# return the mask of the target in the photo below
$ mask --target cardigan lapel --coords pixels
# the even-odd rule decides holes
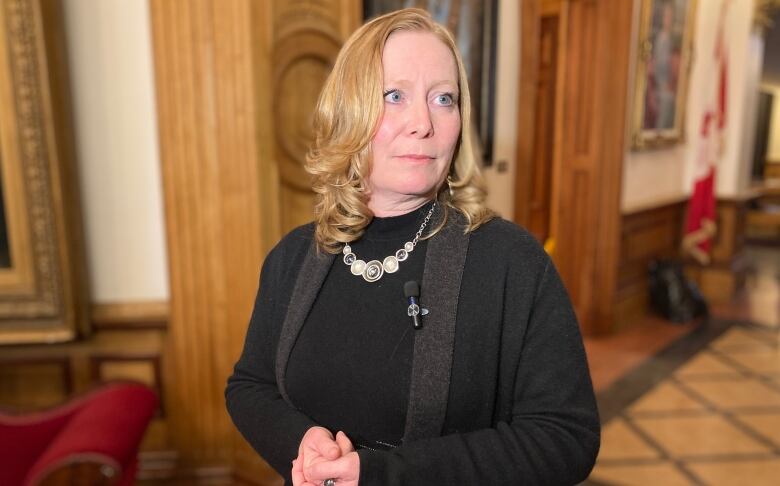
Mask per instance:
[[[441,231],[428,241],[420,302],[430,313],[423,318],[423,327],[415,332],[409,400],[403,441],[408,442],[423,438],[439,436],[443,427],[447,407],[455,334],[455,328],[458,300],[469,240],[469,236],[464,234],[465,218],[457,211],[450,209],[447,223]]]
[[[335,255],[322,252],[317,249],[316,242],[312,242],[297,277],[281,332],[277,350],[275,375],[280,393],[287,403],[292,404],[286,390],[285,374],[290,354],[298,335],[334,260]]]

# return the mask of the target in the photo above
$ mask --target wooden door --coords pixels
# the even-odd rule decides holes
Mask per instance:
[[[521,10],[521,72],[519,87],[518,157],[516,187],[516,221],[525,226],[547,245],[570,294],[584,334],[602,333],[612,328],[620,235],[620,195],[625,144],[625,126],[628,92],[628,71],[633,3],[620,0],[525,0]]]
[[[559,145],[555,140],[560,140],[561,88],[561,75],[565,56],[563,52],[566,16],[566,2],[562,0],[535,0],[523,3],[521,17],[523,32],[521,55],[521,66],[530,66],[522,69],[519,87],[521,106],[518,128],[518,169],[516,175],[515,208],[515,219],[525,226],[550,253],[554,254],[555,238],[553,232],[557,215],[557,196],[556,183],[559,172]]]

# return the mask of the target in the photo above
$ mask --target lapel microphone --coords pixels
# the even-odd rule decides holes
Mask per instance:
[[[407,314],[411,317],[413,324],[415,330],[422,329],[422,324],[420,316],[420,308],[417,299],[420,294],[420,287],[417,281],[407,281],[404,285],[404,295],[407,299],[409,303],[407,310]]]

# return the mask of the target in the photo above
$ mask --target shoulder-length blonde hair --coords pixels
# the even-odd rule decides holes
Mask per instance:
[[[460,137],[449,168],[448,183],[438,188],[437,198],[444,210],[444,217],[429,237],[446,223],[448,208],[458,209],[467,219],[466,232],[472,231],[495,215],[484,204],[486,193],[472,139],[471,104],[466,72],[460,55],[451,34],[422,9],[404,9],[375,18],[353,33],[342,48],[321,93],[314,115],[315,140],[307,155],[306,169],[313,177],[313,189],[316,194],[315,219],[315,237],[320,248],[331,253],[337,253],[343,245],[359,238],[374,216],[368,206],[367,180],[370,170],[371,144],[384,108],[382,53],[388,37],[394,32],[404,30],[431,32],[450,48],[457,63],[460,95],[459,108],[461,119]]]

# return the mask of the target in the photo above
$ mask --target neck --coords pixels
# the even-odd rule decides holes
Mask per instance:
[[[433,197],[427,196],[423,197],[419,196],[407,196],[397,199],[386,199],[373,197],[369,200],[368,205],[374,216],[379,217],[391,217],[406,214],[419,208],[431,201]]]

